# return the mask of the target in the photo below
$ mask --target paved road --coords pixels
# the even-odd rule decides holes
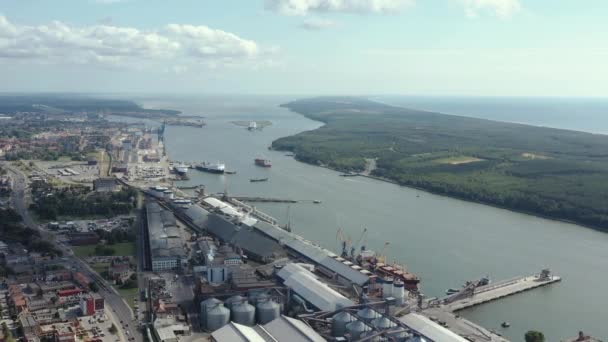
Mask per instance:
[[[61,244],[56,243],[53,235],[49,232],[41,228],[35,223],[27,209],[26,196],[27,178],[20,170],[4,162],[3,166],[11,173],[13,181],[13,192],[11,198],[12,205],[15,209],[22,217],[25,225],[40,232],[43,237],[55,244],[57,248],[63,251],[66,262],[74,269],[84,274],[98,284],[99,288],[99,294],[105,299],[105,303],[119,319],[123,323],[116,327],[123,330],[123,333],[135,338],[135,341],[140,342],[144,340],[139,330],[137,321],[133,321],[132,311],[127,304],[117,292],[102,278],[88,266],[85,262],[74,256],[70,248]]]

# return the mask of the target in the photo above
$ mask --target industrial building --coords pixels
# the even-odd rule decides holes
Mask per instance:
[[[263,341],[279,341],[302,342],[322,342],[326,341],[324,338],[303,322],[296,319],[285,316],[280,317],[264,325],[257,325],[252,327],[232,322],[217,330],[211,334],[211,341],[218,342],[240,342]]]
[[[146,203],[146,209],[149,247],[151,264],[152,271],[156,272],[160,271],[180,269],[187,261],[182,239],[173,213],[160,207],[160,205],[154,201],[150,201]]]
[[[284,284],[294,292],[294,298],[301,298],[319,310],[326,311],[334,311],[340,308],[356,305],[355,303],[327,285],[319,280],[314,274],[300,265],[293,263],[289,263],[282,268],[276,275],[282,279]]]

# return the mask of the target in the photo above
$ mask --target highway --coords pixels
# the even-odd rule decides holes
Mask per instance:
[[[55,242],[54,235],[48,231],[41,228],[35,223],[27,209],[26,198],[27,178],[18,168],[14,167],[7,163],[1,165],[10,172],[13,180],[13,190],[11,198],[11,203],[13,207],[22,217],[25,225],[40,232],[43,237],[54,244],[59,249],[64,253],[64,260],[75,270],[82,273],[92,280],[96,282],[99,288],[98,293],[104,298],[106,306],[118,320],[117,328],[119,329],[119,334],[123,340],[131,339],[131,341],[142,342],[143,338],[139,329],[139,322],[133,319],[133,314],[129,306],[117,292],[102,278],[95,272],[82,260],[74,256],[72,250],[68,247]],[[126,334],[127,338],[123,338]]]

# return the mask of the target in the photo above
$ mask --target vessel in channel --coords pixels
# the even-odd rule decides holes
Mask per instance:
[[[272,165],[271,161],[267,159],[261,158],[257,158],[255,159],[255,163],[257,166],[266,167],[271,167]]]
[[[223,174],[225,171],[225,164],[223,163],[218,162],[214,163],[203,162],[203,163],[196,166],[196,169],[202,171],[212,173]]]

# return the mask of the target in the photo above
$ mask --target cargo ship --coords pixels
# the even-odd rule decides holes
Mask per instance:
[[[202,164],[196,165],[196,169],[202,171],[211,173],[224,174],[225,170],[225,164],[223,163],[218,162],[214,163],[203,162]]]
[[[263,167],[271,167],[272,165],[270,160],[262,158],[256,158],[255,161],[255,165]]]
[[[410,291],[417,291],[420,280],[418,276],[407,271],[399,265],[393,265],[391,266],[380,263],[376,264],[375,272],[379,275],[389,278],[396,279],[400,279],[404,284],[406,289]]]
[[[187,174],[189,167],[189,166],[183,163],[179,163],[181,164],[178,164],[173,167],[175,172],[180,175],[184,175]]]

